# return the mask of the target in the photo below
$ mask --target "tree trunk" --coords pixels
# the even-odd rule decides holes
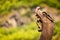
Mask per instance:
[[[41,35],[39,40],[52,40],[53,30],[53,23],[49,22],[51,21],[45,20],[47,22],[43,22],[43,27]]]
[[[54,27],[53,28],[54,25],[53,18],[45,12],[43,10],[43,13],[40,9],[40,7],[37,7],[35,11],[35,12],[38,16],[42,22],[41,21],[42,25],[42,32],[40,37],[39,40],[52,40],[53,31]]]

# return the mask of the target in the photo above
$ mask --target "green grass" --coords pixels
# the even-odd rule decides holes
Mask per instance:
[[[0,40],[38,40],[39,36],[40,33],[37,31],[37,27],[35,23],[33,22],[28,25],[25,25],[22,27],[11,28],[7,29],[9,28],[0,28]]]
[[[0,28],[0,40],[38,40],[41,33],[37,31],[39,30],[38,29],[37,26],[35,22],[31,22],[30,24],[21,26],[22,27],[10,28],[6,28],[4,27]],[[55,30],[55,35],[54,35],[52,40],[60,40],[60,36],[58,36],[60,33],[60,24],[59,26],[60,22],[56,22],[55,24],[55,28],[54,32]]]

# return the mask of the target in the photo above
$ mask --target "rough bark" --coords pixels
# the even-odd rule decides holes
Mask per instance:
[[[35,11],[35,13],[39,16],[37,17],[41,19],[39,20],[43,21],[41,22],[42,26],[42,32],[40,37],[39,40],[52,40],[53,31],[54,27],[53,28],[54,24],[53,19],[50,15],[46,15],[48,14],[44,12],[41,12],[40,7],[37,7]]]

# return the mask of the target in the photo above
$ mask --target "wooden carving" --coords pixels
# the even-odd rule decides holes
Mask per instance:
[[[39,20],[37,20],[37,23],[38,27],[40,30],[37,30],[40,32],[41,31],[41,35],[39,39],[40,40],[52,40],[53,31],[54,27],[54,21],[52,17],[45,11],[41,10],[40,6],[39,8],[38,6],[35,10],[36,15]],[[40,29],[39,25],[38,24],[40,21],[41,23],[42,29]]]

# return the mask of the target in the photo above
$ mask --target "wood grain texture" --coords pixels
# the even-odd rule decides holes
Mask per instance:
[[[39,40],[52,40],[52,38],[54,27],[54,23],[51,16],[49,15],[50,16],[46,15],[43,15],[43,12],[41,12],[40,7],[37,7],[35,11],[35,12],[38,16],[42,22],[41,21],[42,27],[42,32],[40,37]]]

